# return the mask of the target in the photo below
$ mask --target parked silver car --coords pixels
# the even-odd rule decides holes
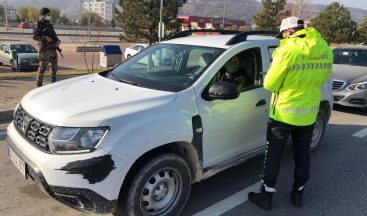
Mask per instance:
[[[9,65],[13,71],[30,70],[37,70],[39,63],[38,53],[36,49],[31,45],[30,44],[10,43],[4,43],[0,45],[0,64],[3,65]]]
[[[345,106],[362,108],[367,111],[367,46],[349,46],[347,47],[342,47],[334,49],[334,63],[333,72],[334,76],[333,85],[334,103],[339,104]]]

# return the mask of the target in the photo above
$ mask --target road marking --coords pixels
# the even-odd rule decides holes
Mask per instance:
[[[248,193],[252,191],[258,191],[260,187],[261,183],[259,182],[255,184],[221,201],[207,208],[202,211],[195,214],[192,216],[218,216],[245,202],[248,200]]]
[[[352,135],[352,136],[360,138],[365,138],[363,137],[367,136],[367,128],[363,129],[356,133]]]

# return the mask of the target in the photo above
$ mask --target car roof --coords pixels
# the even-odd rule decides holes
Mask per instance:
[[[345,46],[334,48],[337,49],[354,49],[363,50],[367,50],[367,46],[363,45],[351,45],[349,46]]]
[[[198,46],[212,47],[228,49],[232,45],[227,45],[227,42],[232,39],[235,35],[234,34],[232,35],[218,35],[196,36],[191,36],[178,38],[161,42],[161,43],[170,44],[180,44]],[[280,40],[273,37],[267,36],[250,35],[249,37],[248,35],[246,42],[253,41],[259,41],[259,40],[263,41],[267,40],[268,41],[278,41]]]

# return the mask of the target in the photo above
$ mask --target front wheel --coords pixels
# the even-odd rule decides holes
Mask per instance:
[[[127,58],[128,60],[131,56],[129,53],[127,56]]]
[[[117,213],[121,215],[138,216],[166,216],[179,215],[186,203],[191,190],[191,173],[190,168],[185,160],[181,157],[175,154],[164,154],[149,161],[139,170],[131,182],[127,190],[127,194],[122,198],[120,206]]]
[[[17,69],[16,61],[12,60],[11,63],[11,69],[14,73],[15,71],[16,73]]]
[[[324,110],[320,109],[318,114],[317,117],[315,125],[311,142],[310,147],[311,152],[315,152],[318,148],[324,136],[327,123],[327,119],[326,114]]]

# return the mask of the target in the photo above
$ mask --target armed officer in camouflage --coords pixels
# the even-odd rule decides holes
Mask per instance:
[[[50,21],[51,19],[51,11],[47,8],[42,8],[40,11],[40,17],[38,21],[34,24],[33,29],[33,39],[39,42],[39,57],[40,65],[38,70],[37,79],[37,86],[40,87],[42,86],[44,74],[49,64],[51,65],[51,83],[56,82],[56,77],[58,62],[58,58],[56,50],[60,50],[59,45],[60,45],[60,41],[56,34],[56,33]]]

